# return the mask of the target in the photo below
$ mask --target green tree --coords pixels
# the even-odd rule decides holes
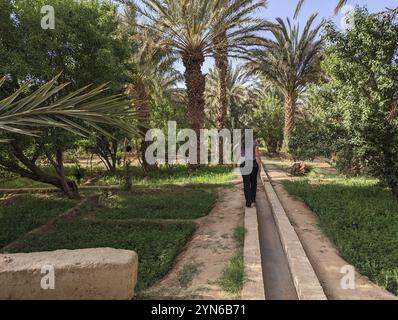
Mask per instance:
[[[327,27],[326,37],[327,43],[325,59],[323,66],[332,87],[333,97],[341,112],[341,124],[347,132],[347,142],[356,156],[366,162],[369,172],[390,187],[394,195],[398,197],[398,94],[398,33],[397,14],[381,15],[370,15],[366,9],[357,9],[354,14],[353,25],[346,32],[338,32],[332,24]]]
[[[243,55],[242,51],[244,51],[255,44],[260,39],[258,32],[265,29],[266,21],[254,17],[254,13],[261,8],[265,8],[267,4],[267,0],[224,0],[219,2],[220,10],[225,11],[227,14],[222,14],[223,22],[218,31],[214,40],[214,56],[218,82],[215,84],[217,88],[217,99],[218,101],[216,126],[218,130],[226,129],[228,110],[228,82],[229,57],[241,58]],[[223,159],[223,140],[220,136],[220,153],[219,158],[221,164]]]
[[[274,154],[279,153],[282,146],[283,138],[284,115],[283,104],[283,97],[276,88],[264,81],[260,82],[260,89],[256,92],[255,106],[253,113],[253,122],[251,126],[255,131],[257,139],[264,141],[264,143],[269,153]]]
[[[145,18],[144,28],[148,28],[155,32],[165,45],[169,46],[181,59],[185,68],[184,75],[187,93],[187,112],[191,127],[197,134],[199,140],[200,130],[204,127],[205,116],[204,112],[205,102],[204,96],[205,88],[205,77],[201,69],[206,57],[212,56],[215,43],[219,43],[220,34],[231,31],[227,38],[233,39],[234,32],[240,27],[248,33],[253,31],[253,26],[245,28],[244,23],[248,21],[245,11],[240,11],[240,6],[221,6],[220,1],[204,0],[143,0],[144,7],[141,11]],[[201,141],[198,140],[197,146],[199,151]],[[233,10],[238,10],[235,16]]]
[[[288,144],[291,133],[294,128],[297,108],[297,102],[300,96],[305,90],[309,84],[318,80],[320,74],[321,42],[317,37],[322,24],[312,28],[316,16],[312,14],[301,33],[298,26],[293,26],[288,18],[286,24],[281,18],[277,18],[277,22],[275,26],[271,28],[271,32],[274,38],[263,42],[263,48],[252,50],[247,66],[251,71],[260,73],[275,85],[284,96],[285,112],[284,139],[283,148],[284,153],[288,151]]]
[[[160,41],[157,41],[156,37],[147,32],[135,36],[136,43],[138,48],[132,55],[131,60],[131,70],[128,91],[129,95],[133,98],[133,102],[140,120],[139,123],[139,128],[141,136],[141,143],[140,150],[141,162],[146,175],[151,169],[145,158],[145,154],[148,144],[145,140],[145,136],[150,126],[151,114],[151,103],[152,97],[156,96],[159,98],[160,93],[164,93],[173,89],[176,83],[181,77],[179,73],[174,68],[174,64],[176,60],[168,48],[161,45]]]
[[[231,128],[243,128],[247,122],[244,119],[244,115],[247,115],[252,104],[248,103],[250,91],[250,77],[245,70],[240,66],[229,68],[225,80],[225,85],[227,104],[226,118],[224,127]],[[216,70],[212,69],[207,76],[205,96],[206,98],[206,113],[209,124],[213,127],[217,126],[219,107],[219,89],[218,84],[220,80],[219,77],[220,73]]]
[[[7,75],[7,80],[0,90],[0,96],[6,100],[17,91],[21,83],[30,82],[30,92],[23,93],[29,98],[34,96],[35,90],[62,71],[59,82],[71,84],[59,92],[48,91],[50,99],[43,99],[43,107],[48,108],[54,102],[60,112],[64,108],[69,108],[68,112],[72,113],[73,105],[65,106],[56,104],[72,94],[84,96],[85,85],[92,83],[98,85],[109,81],[107,92],[101,91],[95,102],[99,108],[95,110],[98,114],[105,107],[101,103],[108,94],[121,93],[127,78],[126,68],[127,58],[130,50],[126,43],[126,36],[119,31],[120,21],[116,6],[109,2],[88,0],[81,1],[45,0],[0,0],[0,6],[6,10],[6,19],[0,23],[1,31],[0,52],[5,52],[6,59],[0,60],[0,74]],[[40,169],[40,163],[44,158],[56,168],[62,168],[64,153],[74,147],[78,134],[65,133],[57,124],[54,128],[40,127],[40,138],[17,135],[12,137],[12,143],[1,146],[2,152],[6,149],[9,162],[26,169],[24,162],[29,154],[30,160]],[[55,30],[42,30],[40,23],[42,16],[39,9],[50,4],[55,8],[56,18]],[[80,132],[85,126],[83,112],[74,118],[80,126]],[[115,126],[108,121],[101,124],[111,131]],[[70,196],[76,196],[77,192],[63,191]],[[99,131],[99,127],[91,126],[90,132]],[[62,122],[64,126],[71,118],[65,117]],[[38,116],[45,117],[45,113],[29,119],[34,122]],[[37,130],[37,125],[29,130]],[[38,175],[30,175],[32,179]],[[16,116],[18,110],[13,110]],[[55,119],[50,120],[55,124]],[[105,131],[101,132],[106,136]]]

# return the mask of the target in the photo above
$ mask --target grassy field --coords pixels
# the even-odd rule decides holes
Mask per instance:
[[[192,220],[208,214],[216,201],[216,191],[196,189],[186,190],[177,189],[173,192],[162,191],[138,194],[116,193],[101,198],[98,206],[90,206],[84,207],[78,218],[58,220],[54,231],[49,234],[23,236],[16,246],[8,251],[13,252],[23,252],[50,251],[60,249],[79,249],[84,248],[107,247],[134,250],[139,254],[139,273],[137,289],[139,291],[153,284],[164,276],[172,266],[175,258],[190,238],[196,227]],[[6,231],[7,238],[2,233],[4,245],[14,238],[20,237],[34,226],[44,224],[48,219],[61,213],[67,207],[60,202],[50,198],[45,201],[30,195],[27,200],[10,205],[5,207],[4,214],[9,220],[0,220],[0,229]],[[177,222],[149,221],[153,219],[187,219],[183,222]]]
[[[233,175],[231,166],[207,166],[199,168],[195,170],[190,170],[186,165],[178,165],[174,166],[163,166],[145,178],[141,167],[132,167],[133,183],[135,187],[148,187],[174,185],[191,185],[195,186],[203,184],[217,186],[230,185]],[[107,172],[102,168],[98,167],[92,170],[84,169],[81,184],[84,184],[90,180],[94,179],[93,185],[100,186],[119,185],[123,184],[123,178],[124,172],[122,168],[113,173]],[[0,170],[0,188],[24,188],[53,187],[50,185],[38,182],[11,174]],[[75,168],[70,166],[65,168],[68,178],[74,180],[74,176]],[[43,170],[51,173],[54,170],[51,168],[43,168]]]
[[[139,291],[153,284],[167,273],[173,265],[175,257],[179,254],[189,240],[196,227],[193,220],[208,214],[216,202],[217,190],[206,184],[212,184],[216,187],[230,185],[233,176],[229,167],[216,167],[202,168],[191,173],[187,167],[178,166],[174,168],[163,168],[140,184],[138,190],[132,193],[119,192],[101,192],[98,205],[83,207],[79,217],[58,220],[55,228],[51,233],[22,236],[34,228],[44,224],[50,219],[57,216],[77,203],[59,198],[55,195],[41,196],[24,196],[3,206],[0,201],[0,248],[16,239],[20,239],[17,244],[8,251],[19,252],[50,251],[60,249],[74,249],[98,247],[108,247],[135,250],[139,257],[139,271],[137,289]],[[163,219],[186,220],[180,222],[160,221]],[[191,187],[181,187],[181,184],[189,184]]]
[[[0,200],[0,248],[1,248],[20,237],[26,233],[44,224],[52,218],[54,218],[72,207],[76,202],[64,199],[63,199],[41,195],[23,195],[25,196],[20,196],[14,201],[7,203],[6,200]]]
[[[195,219],[207,215],[215,204],[217,196],[215,191],[199,190],[193,190],[162,192],[157,192],[145,193],[132,196],[127,194],[117,194],[105,199],[101,202],[101,209],[96,212],[96,217],[104,219],[132,219],[136,218],[149,219]]]
[[[76,249],[102,247],[110,247],[118,249],[123,249],[134,250],[138,253],[139,259],[139,268],[137,288],[138,291],[151,285],[164,276],[171,267],[175,258],[190,238],[195,229],[195,225],[191,222],[176,223],[170,224],[136,222],[120,223],[101,221],[102,222],[78,219],[68,220],[66,219],[58,222],[56,231],[50,234],[25,238],[18,247],[12,249],[12,252],[23,252],[50,251],[60,249]]]
[[[381,286],[398,295],[398,200],[394,198],[389,191],[379,186],[374,179],[359,178],[345,179],[344,177],[328,175],[322,179],[311,178],[298,181],[284,181],[284,186],[289,193],[301,199],[318,215],[321,227],[339,249],[344,258],[358,268],[362,273]]]
[[[195,170],[190,170],[187,166],[181,165],[177,165],[172,167],[162,166],[148,177],[144,177],[142,170],[138,167],[133,167],[133,185],[138,186],[149,187],[173,185],[195,185],[197,186],[202,184],[219,186],[222,185],[230,185],[233,175],[231,166],[207,166],[201,167]],[[119,170],[111,174],[105,174],[94,184],[99,185],[120,185],[123,180],[123,170]]]

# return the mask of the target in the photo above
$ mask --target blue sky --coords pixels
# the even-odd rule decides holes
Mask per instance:
[[[297,20],[303,26],[305,23],[312,14],[318,12],[319,14],[318,20],[332,18],[337,25],[340,26],[344,16],[343,11],[336,15],[334,15],[334,10],[338,0],[306,0],[306,1]],[[292,18],[297,5],[298,0],[268,0],[268,7],[260,12],[258,15],[271,21],[277,17],[287,18],[286,17]],[[352,0],[348,2],[348,6],[355,7],[356,5],[363,6],[367,6],[370,12],[376,12],[381,11],[387,7],[391,8],[398,6],[398,0]],[[206,72],[213,67],[213,63],[212,59],[207,59],[203,67],[203,71]],[[183,67],[179,64],[177,68],[183,72]]]

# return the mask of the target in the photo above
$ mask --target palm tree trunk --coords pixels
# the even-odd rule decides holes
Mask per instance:
[[[282,149],[282,152],[287,153],[289,152],[289,142],[291,134],[295,126],[295,116],[296,110],[297,98],[295,94],[290,94],[285,97],[285,116],[284,133],[284,137]]]
[[[224,32],[219,38],[215,46],[215,63],[218,73],[218,98],[217,121],[217,129],[220,131],[226,127],[228,105],[227,92],[226,81],[228,69],[228,53],[227,49],[225,45],[226,39],[226,35]],[[219,164],[223,164],[223,139],[221,136],[219,139]]]
[[[200,130],[203,129],[205,116],[204,110],[205,102],[204,98],[205,86],[205,77],[202,72],[201,68],[204,62],[204,55],[200,52],[189,52],[184,54],[182,58],[185,69],[185,73],[184,74],[187,91],[188,104],[187,111],[188,117],[191,127],[195,131],[197,138],[197,159],[196,164],[190,164],[197,167],[200,163]]]
[[[140,148],[140,153],[142,162],[142,166],[145,174],[147,174],[151,171],[151,167],[146,160],[145,155],[146,150],[148,146],[148,142],[145,141],[145,136],[149,128],[150,118],[150,103],[148,94],[144,83],[139,81],[134,86],[134,92],[136,100],[136,104],[138,113],[140,120],[139,130],[142,137]]]

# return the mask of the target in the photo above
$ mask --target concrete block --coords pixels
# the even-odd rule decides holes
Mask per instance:
[[[68,250],[61,250],[49,252],[22,253],[12,254],[0,254],[0,299],[47,299],[56,300],[60,299],[75,300],[101,300],[105,299],[118,300],[132,299],[134,295],[134,289],[137,281],[138,263],[138,256],[134,251],[105,248],[96,248],[94,249]],[[53,281],[54,286],[52,290],[52,274],[54,274]]]

